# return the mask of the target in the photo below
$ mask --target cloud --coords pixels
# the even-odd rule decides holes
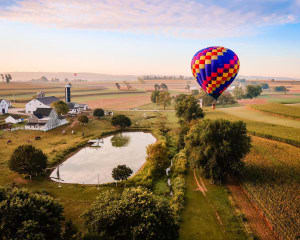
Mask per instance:
[[[228,0],[221,1],[171,0],[97,0],[22,0],[10,5],[0,8],[0,19],[46,25],[62,28],[91,29],[152,33],[191,38],[197,38],[201,37],[206,38],[231,37],[244,35],[257,30],[257,28],[265,26],[291,23],[299,21],[299,13],[292,6],[299,4],[299,0],[292,1],[282,0],[254,1]]]

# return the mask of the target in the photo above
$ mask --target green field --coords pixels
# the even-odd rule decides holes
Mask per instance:
[[[299,120],[300,118],[300,111],[299,107],[289,106],[291,105],[286,105],[275,103],[268,103],[270,104],[251,105],[251,108],[258,110],[263,112],[270,113],[286,117],[297,119]]]
[[[287,104],[300,103],[300,95],[298,94],[291,94],[283,95],[283,93],[280,93],[276,94],[265,94],[258,97],[259,98],[266,99],[268,102],[275,103]],[[277,96],[278,95],[280,96]]]
[[[193,172],[189,171],[187,178],[186,205],[182,215],[182,222],[180,230],[180,240],[219,240],[226,239],[239,240],[248,239],[247,235],[243,226],[240,218],[236,216],[236,213],[229,200],[229,194],[227,190],[224,186],[219,186],[211,184],[206,180],[204,180],[206,186],[208,190],[205,197],[200,191],[196,191],[197,186],[194,179]]]

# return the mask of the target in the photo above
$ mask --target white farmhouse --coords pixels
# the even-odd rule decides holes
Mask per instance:
[[[0,99],[0,115],[2,115],[8,113],[9,103],[9,101],[2,99]]]
[[[26,113],[30,113],[33,114],[34,110],[35,112],[37,108],[51,108],[51,104],[54,102],[59,101],[58,97],[50,96],[48,97],[43,97],[37,98],[32,100],[27,103],[25,109]]]
[[[68,121],[57,114],[55,110],[51,108],[37,108],[28,120],[28,122],[25,127],[25,129],[30,130],[36,130],[47,131],[66,124],[68,123]]]
[[[5,120],[6,123],[10,123],[15,124],[19,123],[24,122],[24,118],[13,116],[9,115],[11,116],[8,116]]]
[[[71,102],[67,103],[67,104],[69,108],[69,112],[67,113],[72,114],[78,114],[82,112],[83,111],[89,110],[88,109],[88,105],[86,104],[81,104]]]

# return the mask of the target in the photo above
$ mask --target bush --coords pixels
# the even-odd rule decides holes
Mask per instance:
[[[100,108],[96,108],[93,112],[93,116],[98,117],[99,117],[99,118],[104,116],[104,110]]]
[[[246,88],[246,92],[245,97],[247,98],[251,98],[251,99],[256,97],[260,95],[262,92],[262,87],[259,85],[248,85]]]
[[[31,176],[35,176],[42,175],[47,166],[47,157],[40,149],[36,149],[34,146],[30,145],[21,145],[15,149],[8,163],[9,169],[13,171],[17,172],[21,174],[27,174]]]
[[[16,189],[18,188],[8,189],[0,188],[0,239],[43,239],[48,240],[57,239],[57,240],[61,239],[62,223],[64,219],[62,214],[63,210],[62,206],[49,196],[36,193],[30,193],[24,189]]]
[[[88,117],[85,115],[81,115],[78,117],[78,121],[83,124],[87,124],[89,121]]]
[[[250,151],[250,137],[247,135],[246,124],[241,121],[235,122],[220,119],[215,121],[207,120],[200,122],[192,126],[185,139],[185,147],[187,158],[193,167],[202,167],[207,178],[211,178],[216,183],[221,183],[225,181],[227,175],[236,175],[240,173],[244,163],[240,160]]]
[[[125,239],[148,240],[155,240],[159,239],[164,240],[173,240],[178,239],[178,225],[176,224],[171,210],[167,203],[162,199],[157,197],[147,189],[139,187],[137,188],[127,188],[120,194],[112,190],[100,193],[100,194],[90,210],[83,215],[86,225],[91,233],[97,233],[104,239],[116,240]]]
[[[126,117],[128,116],[122,115],[117,115],[113,117],[111,121],[113,126],[117,127],[117,126],[121,128],[122,129],[127,128],[125,127],[129,127],[131,126],[131,122],[130,118]]]

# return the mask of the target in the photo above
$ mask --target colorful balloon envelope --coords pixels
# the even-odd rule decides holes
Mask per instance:
[[[197,52],[194,56],[192,60],[191,65],[192,72],[198,83],[202,88],[205,92],[217,100],[220,95],[226,90],[236,77],[238,73],[240,65],[238,57],[232,50],[222,47],[208,47]]]

